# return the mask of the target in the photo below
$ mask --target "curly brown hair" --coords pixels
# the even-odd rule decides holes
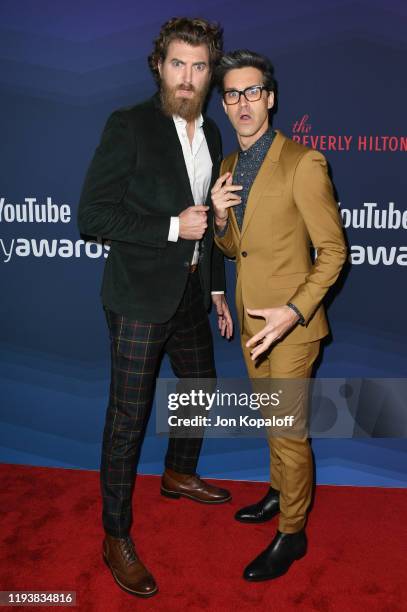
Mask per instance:
[[[208,45],[210,66],[211,72],[222,56],[223,42],[223,29],[216,23],[211,23],[202,18],[174,17],[162,25],[158,38],[154,42],[154,46],[153,51],[148,58],[149,65],[155,79],[159,84],[160,78],[158,67],[159,61],[164,61],[167,53],[169,44],[174,40],[180,40],[193,46],[204,44]]]

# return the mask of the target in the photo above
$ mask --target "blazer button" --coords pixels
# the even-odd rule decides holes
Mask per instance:
[[[248,253],[246,251],[242,251],[241,255],[243,256],[241,257],[247,257]]]

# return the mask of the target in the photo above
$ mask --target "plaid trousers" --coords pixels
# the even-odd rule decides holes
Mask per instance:
[[[115,537],[126,537],[130,531],[132,520],[132,498],[138,462],[147,424],[151,411],[157,374],[164,351],[168,354],[174,374],[179,378],[216,378],[212,336],[208,316],[203,303],[199,274],[195,272],[190,274],[182,300],[174,316],[167,322],[161,324],[135,321],[106,309],[106,315],[111,341],[111,384],[104,431],[100,474],[103,506],[103,525],[106,532]],[[170,438],[165,461],[166,467],[185,474],[195,474],[203,438]]]

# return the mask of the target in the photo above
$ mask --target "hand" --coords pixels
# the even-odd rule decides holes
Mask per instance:
[[[231,338],[233,334],[233,322],[226,299],[224,294],[212,294],[212,300],[215,306],[217,311],[218,323],[218,327],[222,337],[226,336],[227,340]]]
[[[294,310],[287,306],[262,309],[247,309],[247,312],[250,316],[261,317],[265,319],[266,323],[265,327],[251,338],[246,344],[246,347],[255,347],[251,352],[251,358],[253,361],[261,354],[269,348],[271,344],[284,335],[299,319],[299,317]]]
[[[179,216],[179,237],[188,240],[200,240],[203,236],[207,227],[207,214],[208,206],[200,205],[194,205],[196,206],[191,206],[182,211]]]
[[[228,213],[228,208],[241,203],[241,197],[233,192],[243,189],[241,185],[232,185],[232,174],[228,172],[218,178],[211,191],[211,197],[214,209],[215,218],[215,222],[219,229],[223,229],[226,224]]]

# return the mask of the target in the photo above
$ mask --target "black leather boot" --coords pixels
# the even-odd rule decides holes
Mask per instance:
[[[238,521],[248,523],[261,523],[269,520],[279,513],[279,492],[271,487],[270,488],[266,495],[257,503],[240,509],[235,515],[235,519]]]
[[[267,580],[279,577],[286,573],[294,561],[299,559],[305,555],[307,546],[306,538],[304,530],[292,534],[277,532],[275,537],[269,546],[253,561],[248,565],[244,571],[243,577],[249,581],[258,581]]]

